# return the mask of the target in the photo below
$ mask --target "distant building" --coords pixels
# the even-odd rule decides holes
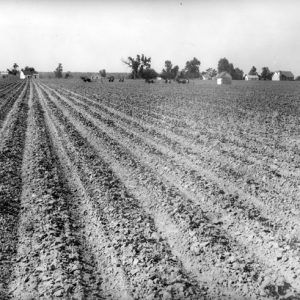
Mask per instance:
[[[232,77],[229,73],[224,71],[224,72],[219,73],[216,77],[217,79],[217,84],[220,85],[227,84],[231,84],[232,82]]]
[[[288,71],[275,71],[272,77],[272,80],[275,81],[292,81],[294,80],[294,76],[292,72]]]
[[[0,78],[4,78],[8,76],[8,71],[0,71]]]
[[[253,75],[247,74],[246,76],[245,74],[245,79],[246,81],[259,80],[259,76],[256,74],[257,75]]]

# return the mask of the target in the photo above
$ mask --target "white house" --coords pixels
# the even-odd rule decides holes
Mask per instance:
[[[22,80],[26,78],[26,76],[24,74],[22,70],[19,72],[19,76],[21,80],[22,78]]]
[[[272,77],[272,80],[275,81],[292,81],[294,80],[294,76],[292,72],[288,71],[275,71]]]
[[[256,74],[257,75],[252,75],[248,74],[245,76],[245,80],[248,81],[255,80],[259,80],[259,76]]]
[[[232,82],[232,77],[229,73],[224,71],[224,72],[219,73],[216,77],[217,79],[217,83],[218,85],[227,84],[231,84]]]

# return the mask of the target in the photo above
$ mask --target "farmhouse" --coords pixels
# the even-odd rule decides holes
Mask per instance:
[[[275,71],[272,77],[272,80],[275,81],[284,81],[289,80],[287,81],[292,81],[294,80],[294,76],[292,72],[288,71]]]
[[[232,77],[229,73],[224,71],[224,72],[219,73],[216,77],[217,79],[217,83],[218,85],[227,84],[231,84],[232,82]]]
[[[257,75],[253,75],[247,74],[245,77],[245,79],[246,81],[259,80],[259,76],[256,74]]]

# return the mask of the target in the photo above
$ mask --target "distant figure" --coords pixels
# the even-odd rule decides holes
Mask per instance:
[[[89,77],[85,76],[81,76],[80,78],[85,82],[91,82],[91,79]]]
[[[114,82],[115,77],[113,76],[109,76],[108,78],[109,82]]]
[[[119,80],[119,82],[124,82],[124,77],[121,77]]]
[[[154,83],[154,80],[152,79],[145,79],[145,82],[151,84],[149,83]]]
[[[165,83],[171,83],[171,80],[169,79],[165,79]]]

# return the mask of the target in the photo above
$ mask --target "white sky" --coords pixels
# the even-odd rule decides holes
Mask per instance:
[[[16,62],[22,67],[33,66],[39,71],[53,71],[61,61],[64,71],[98,71],[103,68],[110,72],[130,71],[120,60],[141,53],[152,57],[152,65],[157,71],[161,71],[167,58],[182,69],[186,61],[196,57],[201,61],[201,72],[209,67],[217,68],[218,59],[225,57],[236,66],[240,68],[247,73],[254,64],[260,73],[262,66],[267,66],[272,70],[290,70],[296,75],[300,75],[300,0],[294,0],[151,0],[116,1],[68,0],[0,0],[0,70],[4,70]]]

